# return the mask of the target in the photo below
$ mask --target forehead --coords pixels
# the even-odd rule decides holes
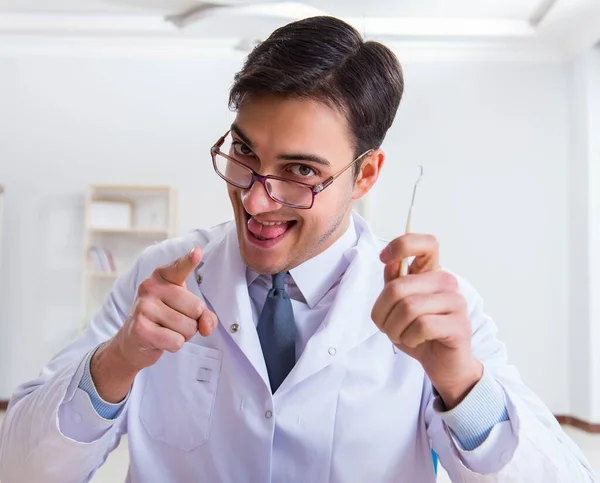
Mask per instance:
[[[246,100],[239,106],[235,122],[252,143],[253,150],[259,157],[296,152],[319,155],[329,159],[332,164],[348,162],[354,151],[352,139],[345,116],[338,110],[311,99],[287,98],[271,95],[263,95]]]

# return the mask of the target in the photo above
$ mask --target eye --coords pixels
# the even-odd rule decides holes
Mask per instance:
[[[311,176],[315,176],[317,175],[316,171],[312,168],[306,165],[298,164],[291,166],[290,171],[295,175],[299,177],[306,178]]]
[[[232,148],[235,154],[237,154],[243,156],[253,156],[254,153],[252,151],[247,145],[238,141],[233,141],[232,144]]]

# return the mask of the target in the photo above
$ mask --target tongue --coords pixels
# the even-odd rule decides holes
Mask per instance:
[[[271,226],[265,226],[257,222],[254,218],[250,218],[247,225],[250,232],[256,236],[261,237],[267,239],[271,239],[276,238],[284,234],[290,226],[290,222],[285,223]]]

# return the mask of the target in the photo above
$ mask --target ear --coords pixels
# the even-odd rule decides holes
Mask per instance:
[[[378,149],[373,151],[363,160],[357,180],[355,181],[352,199],[355,200],[359,199],[366,195],[378,179],[380,173],[384,163],[385,157],[385,153],[380,149]]]

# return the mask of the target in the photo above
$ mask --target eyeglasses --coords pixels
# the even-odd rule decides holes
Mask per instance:
[[[234,150],[235,141],[231,142],[229,130],[215,144],[210,150],[213,162],[213,166],[217,174],[228,183],[243,190],[248,190],[257,182],[263,185],[267,194],[273,201],[286,206],[298,209],[309,209],[313,206],[315,196],[329,186],[351,166],[373,151],[373,149],[366,151],[351,162],[334,175],[330,176],[321,183],[316,185],[311,185],[282,177],[270,175],[261,175],[235,157]],[[225,152],[220,149],[228,142]],[[241,141],[239,145],[246,146]]]

